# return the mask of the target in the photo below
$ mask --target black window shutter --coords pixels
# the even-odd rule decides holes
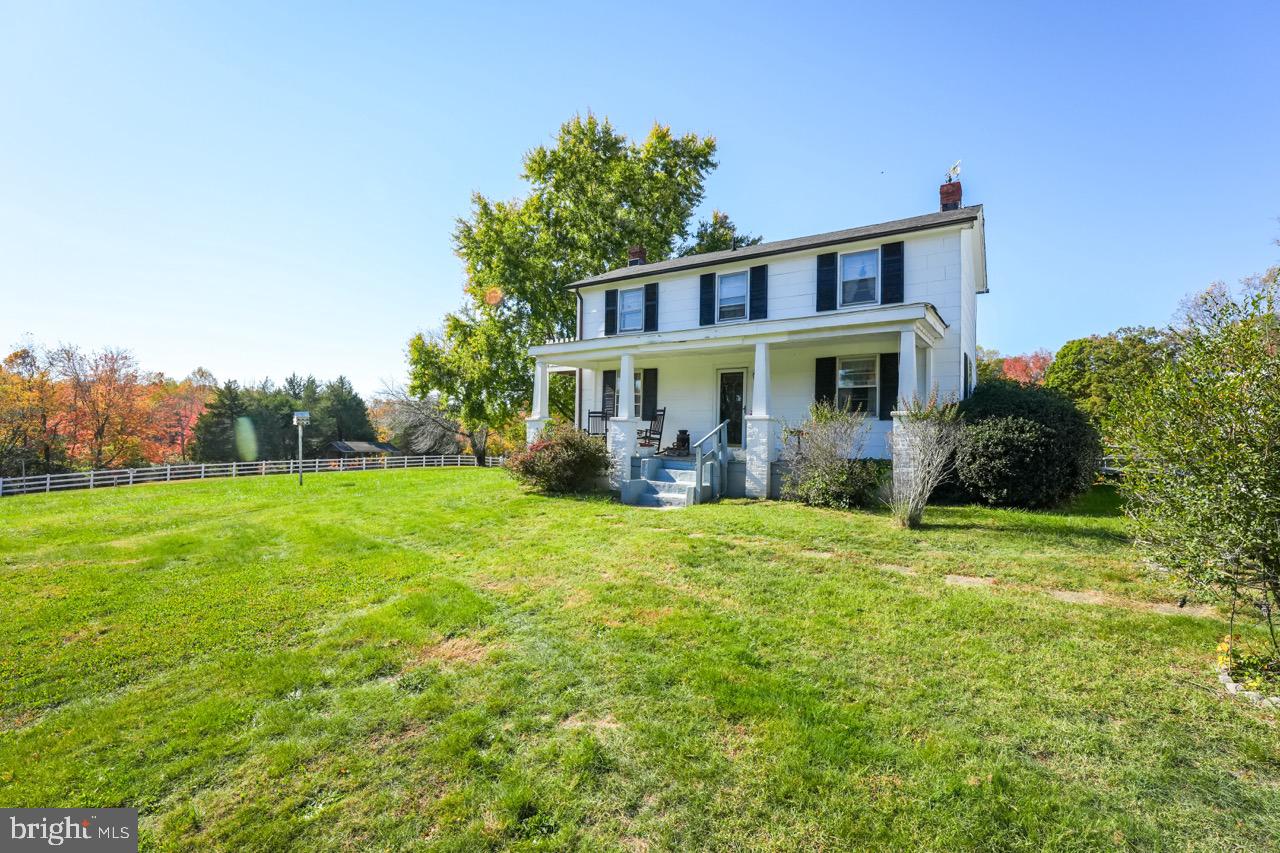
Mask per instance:
[[[835,403],[836,391],[836,379],[837,361],[836,357],[823,357],[815,359],[815,402]]]
[[[896,408],[899,392],[899,353],[881,353],[879,361],[879,420],[891,420],[891,413]]]
[[[704,326],[715,324],[716,312],[715,300],[716,292],[716,277],[714,273],[708,273],[700,276],[700,325]]]
[[[768,264],[751,267],[749,277],[749,320],[767,319],[768,290]]]
[[[658,370],[654,368],[644,368],[642,382],[641,419],[652,421],[656,418],[658,377]]]
[[[837,284],[836,279],[837,253],[825,253],[817,256],[817,298],[816,311],[828,311],[837,309]]]
[[[617,374],[616,370],[605,370],[602,374],[602,409],[607,416],[612,417],[616,415],[616,378]]]
[[[605,335],[617,335],[617,314],[618,292],[615,288],[605,292]]]
[[[643,330],[647,332],[656,332],[658,328],[658,283],[645,284],[644,299],[644,315]]]
[[[881,246],[881,304],[903,303],[904,299],[904,242],[899,242],[885,244]]]

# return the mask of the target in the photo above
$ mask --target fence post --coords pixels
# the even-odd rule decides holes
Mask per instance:
[[[203,462],[200,467],[200,478],[203,479],[205,478],[205,465]]]
[[[89,488],[92,489],[94,488],[94,472],[92,469],[89,473]]]
[[[166,482],[171,481],[171,465],[166,464]]]
[[[45,492],[48,493],[51,488],[51,474],[47,473],[46,475]]]
[[[231,464],[231,476],[235,479],[237,472],[237,463],[233,461]]]
[[[128,484],[133,486],[134,482],[134,469],[130,468],[129,471],[129,479]]]

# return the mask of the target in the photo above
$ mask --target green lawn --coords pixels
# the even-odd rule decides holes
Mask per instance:
[[[1036,514],[957,507],[931,508],[925,530],[900,532],[884,516],[735,501],[661,513],[604,501],[524,495],[500,470],[434,470],[313,476],[301,492],[288,476],[139,487],[0,500],[0,806],[136,806],[142,810],[144,847],[220,849],[850,849],[1276,849],[1280,835],[1280,738],[1273,713],[1223,698],[1211,670],[1215,644],[1226,625],[1212,613],[1152,610],[1180,593],[1142,575],[1109,492],[1097,491],[1071,513]],[[946,575],[993,578],[982,586]]]

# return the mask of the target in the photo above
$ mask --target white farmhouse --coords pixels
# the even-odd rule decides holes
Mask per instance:
[[[614,483],[628,503],[679,505],[719,494],[766,497],[777,493],[782,424],[801,423],[815,399],[860,408],[873,421],[865,455],[887,458],[886,438],[899,400],[937,388],[940,393],[966,397],[976,380],[976,294],[987,292],[983,211],[981,205],[961,207],[959,182],[942,185],[940,212],[880,224],[649,263],[635,250],[628,266],[571,284],[578,298],[578,338],[531,347],[536,366],[533,410],[526,427],[531,440],[546,423],[548,373],[572,372],[577,382],[575,415],[579,428],[605,434],[615,464]],[[704,466],[694,469],[700,450]]]

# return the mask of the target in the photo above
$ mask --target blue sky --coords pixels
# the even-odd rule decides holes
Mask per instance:
[[[1164,323],[1184,295],[1216,279],[1234,280],[1280,261],[1279,87],[1274,62],[1279,4],[1161,4],[1158,15],[1129,4],[598,4],[256,4],[0,3],[0,345],[21,339],[130,347],[146,367],[178,376],[204,365],[222,379],[347,374],[363,393],[404,376],[404,341],[460,302],[461,267],[449,237],[473,190],[504,199],[521,193],[520,157],[576,112],[592,110],[639,137],[656,121],[718,138],[720,166],[708,180],[706,208],[723,208],[746,230],[776,240],[936,210],[938,182],[952,161],[963,158],[965,202],[986,204],[990,289],[979,303],[979,341],[1016,353],[1125,325]]]

